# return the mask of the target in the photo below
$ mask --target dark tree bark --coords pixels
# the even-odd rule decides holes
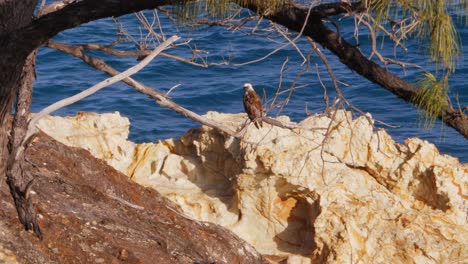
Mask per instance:
[[[3,180],[6,170],[8,155],[7,145],[9,141],[10,129],[9,115],[12,109],[13,103],[18,87],[22,86],[21,75],[29,70],[24,67],[27,55],[35,49],[29,50],[24,58],[10,58],[8,53],[12,50],[5,48],[8,46],[14,46],[14,43],[8,43],[7,36],[31,22],[33,15],[34,9],[37,4],[37,0],[26,0],[22,1],[8,0],[0,0],[0,48],[0,82],[0,153],[2,154],[0,166],[0,176]]]
[[[22,142],[27,130],[28,117],[30,113],[30,108],[32,100],[33,84],[35,77],[35,66],[37,50],[34,50],[27,58],[21,75],[19,81],[19,89],[16,98],[16,109],[11,130],[10,147],[9,153],[14,154]],[[16,185],[21,189],[25,188],[27,183],[29,180],[17,177]],[[14,162],[13,155],[11,155],[7,167],[8,168],[7,172],[11,170]],[[16,174],[15,172],[9,174]]]
[[[40,238],[41,234],[35,219],[35,215],[28,192],[33,184],[27,186],[21,172],[20,162],[15,163],[10,154],[16,147],[22,139],[26,130],[32,91],[32,86],[34,78],[34,68],[36,53],[34,50],[28,51],[26,58],[11,58],[5,53],[10,51],[2,48],[0,52],[0,125],[0,146],[2,158],[2,162],[0,166],[0,177],[4,180],[6,172],[9,187],[14,198],[20,221],[29,229],[33,229]],[[9,43],[8,38],[4,38],[19,29],[25,26],[32,21],[34,9],[37,4],[37,0],[14,1],[10,0],[0,1],[0,47],[12,46],[16,43]],[[15,96],[19,90],[21,100],[18,100],[17,111],[13,125],[16,129],[12,129],[8,118],[10,114]],[[10,142],[10,149],[6,148]]]
[[[17,159],[16,154],[20,147],[26,134],[28,126],[28,117],[30,113],[30,108],[32,100],[33,84],[35,77],[35,66],[37,50],[34,50],[27,58],[19,81],[20,85],[17,96],[16,109],[13,124],[10,142],[11,149],[9,152],[9,158],[7,166],[7,181],[14,199],[20,222],[25,226],[26,230],[33,230],[41,240],[42,234],[36,219],[36,213],[33,206],[30,194],[34,181],[33,177],[27,177],[23,172],[24,155],[20,155]]]

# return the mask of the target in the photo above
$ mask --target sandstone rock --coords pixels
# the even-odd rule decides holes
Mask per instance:
[[[142,144],[120,154],[129,158],[117,167],[139,184],[154,188],[179,205],[187,214],[196,219],[216,223],[229,228],[274,262],[305,263],[460,263],[468,259],[468,200],[468,166],[447,155],[440,155],[434,145],[417,138],[407,139],[404,145],[397,143],[382,129],[374,129],[371,115],[362,116],[353,120],[349,112],[338,111],[331,117],[319,115],[309,117],[300,123],[301,128],[291,130],[265,125],[260,131],[250,124],[241,141],[209,128],[192,129],[179,139],[170,139],[162,142]],[[245,114],[224,114],[209,112],[206,116],[236,130],[245,122]],[[107,145],[109,150],[116,150],[111,141],[101,142],[102,137],[96,137],[96,146]],[[126,135],[119,133],[120,138],[111,140],[125,145]],[[79,140],[65,144],[81,146]],[[119,162],[111,158],[106,161],[113,165]],[[280,117],[281,122],[289,122],[288,117]]]
[[[118,112],[101,114],[81,112],[73,117],[67,117],[47,116],[39,120],[37,127],[46,134],[51,135],[58,141],[69,146],[79,146],[89,151],[94,156],[105,161],[118,170],[124,173],[129,166],[133,161],[135,144],[127,140],[129,132],[130,123],[128,119],[121,117]]]

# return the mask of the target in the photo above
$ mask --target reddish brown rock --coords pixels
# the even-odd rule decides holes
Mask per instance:
[[[183,215],[174,204],[151,189],[140,186],[102,161],[93,157],[85,150],[68,147],[51,139],[47,136],[41,134],[27,150],[25,172],[36,179],[32,194],[39,217],[39,221],[44,237],[43,242],[22,228],[18,220],[11,196],[4,181],[0,185],[0,258],[14,264],[17,261],[21,263],[263,263],[267,262],[253,248],[228,230],[213,224],[195,221]]]

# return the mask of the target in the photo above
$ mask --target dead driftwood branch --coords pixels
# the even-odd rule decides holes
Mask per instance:
[[[59,109],[74,103],[86,97],[95,93],[100,90],[124,79],[136,73],[142,69],[148,64],[160,53],[169,46],[176,41],[181,38],[177,36],[172,36],[152,51],[146,58],[136,65],[119,74],[105,80],[73,96],[66,98],[55,103],[47,107],[34,116],[29,123],[28,127],[28,131],[23,141],[24,142],[28,140],[37,130],[35,126],[38,121],[43,117]],[[17,155],[21,154],[18,150]]]

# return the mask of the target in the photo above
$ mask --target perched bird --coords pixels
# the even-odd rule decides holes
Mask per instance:
[[[245,90],[243,101],[245,110],[248,115],[249,119],[253,122],[257,128],[258,129],[262,126],[262,122],[261,117],[263,116],[263,112],[262,101],[261,99],[255,91],[250,83],[245,83],[243,87]]]

